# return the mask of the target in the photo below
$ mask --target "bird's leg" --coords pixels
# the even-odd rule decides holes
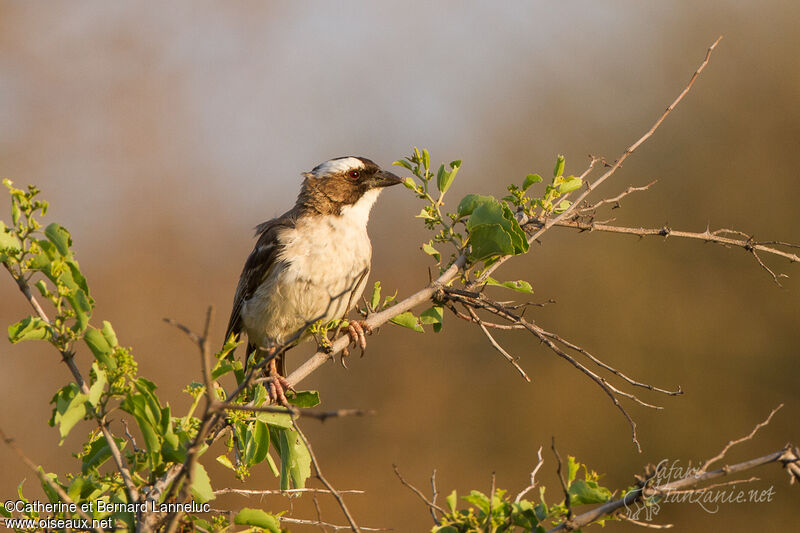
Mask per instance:
[[[279,403],[287,408],[289,405],[285,395],[285,391],[291,388],[289,382],[285,377],[281,376],[277,369],[277,365],[276,358],[273,357],[268,364],[269,369],[268,373],[270,378],[269,385],[269,394],[271,403]]]
[[[372,334],[373,328],[366,323],[366,321],[350,321],[347,327],[348,334],[352,344],[359,346],[361,348],[362,356],[364,355],[366,348],[366,339],[365,334]]]

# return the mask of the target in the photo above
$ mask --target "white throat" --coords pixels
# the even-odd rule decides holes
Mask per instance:
[[[367,224],[371,210],[382,190],[381,188],[376,188],[370,190],[363,194],[361,198],[354,204],[342,207],[340,217],[343,223],[354,228],[362,228],[366,229]]]

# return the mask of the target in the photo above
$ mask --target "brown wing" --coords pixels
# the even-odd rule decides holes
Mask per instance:
[[[249,299],[268,274],[280,253],[282,246],[278,239],[278,232],[283,229],[294,227],[296,220],[295,212],[291,211],[282,216],[260,224],[256,229],[258,240],[253,250],[246,261],[237,287],[233,302],[233,306],[225,336],[226,341],[232,333],[240,333],[243,327],[241,315],[241,310],[244,302]]]

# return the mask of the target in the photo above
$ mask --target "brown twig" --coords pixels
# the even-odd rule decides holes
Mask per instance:
[[[281,490],[277,489],[265,489],[261,490],[249,489],[224,488],[213,491],[215,495],[232,494],[236,494],[248,496],[256,496],[273,495],[290,496],[296,494],[308,493],[319,494],[333,494],[330,490],[326,489],[312,488],[301,488]],[[364,494],[366,491],[354,489],[338,490],[339,494]]]
[[[780,404],[770,412],[766,419],[755,426],[749,434],[741,438],[729,441],[721,451],[720,453],[706,461],[698,472],[702,473],[706,472],[709,467],[714,463],[724,458],[727,452],[734,446],[752,439],[760,429],[769,424],[774,415],[782,408],[784,404]]]
[[[778,277],[788,277],[784,274],[777,274],[768,267],[763,262],[757,252],[766,253],[784,258],[793,263],[800,262],[800,255],[778,249],[773,246],[780,246],[795,247],[788,243],[773,241],[755,242],[752,237],[741,232],[734,232],[730,230],[723,230],[711,231],[707,228],[704,232],[693,232],[676,230],[666,226],[659,228],[641,228],[618,226],[595,222],[585,222],[573,219],[560,221],[555,225],[586,231],[597,231],[632,235],[640,237],[654,236],[669,237],[675,237],[698,240],[729,246],[741,248],[752,254],[761,267],[765,269],[779,286]],[[526,228],[542,227],[543,220],[532,220],[525,223]],[[743,235],[744,239],[725,237],[724,233],[730,234],[734,233]]]
[[[443,516],[447,514],[445,510],[432,501],[428,500],[426,496],[420,490],[405,479],[400,472],[397,464],[392,464],[393,468],[396,475],[402,484],[408,488],[422,500],[429,508],[433,517],[435,524],[439,523],[438,519],[435,514],[436,510]]]
[[[515,498],[514,503],[519,503],[526,493],[535,488],[537,484],[535,477],[537,473],[544,463],[542,456],[542,450],[543,448],[540,444],[537,454],[538,460],[537,464],[532,471],[530,475],[530,482],[529,486],[524,489],[517,494]]]
[[[480,294],[462,290],[446,288],[442,292],[442,299],[450,300],[461,303],[470,308],[478,308],[483,309],[515,324],[521,325],[540,340],[552,351],[567,361],[595,382],[606,394],[627,420],[631,429],[633,443],[641,453],[641,448],[637,435],[637,425],[628,412],[618,399],[617,395],[627,398],[643,406],[651,408],[658,408],[639,399],[636,395],[619,390],[605,379],[589,369],[559,347],[553,340],[557,336],[526,320],[499,303],[491,300]],[[677,394],[677,392],[666,391],[655,387],[646,387],[651,390],[668,394]]]
[[[643,192],[648,190],[659,180],[654,180],[646,185],[637,187],[635,186],[630,186],[616,196],[614,197],[604,199],[593,205],[589,205],[585,207],[576,209],[576,214],[581,214],[583,217],[589,214],[593,215],[600,206],[607,204],[614,204],[613,209],[619,207],[619,203],[621,199],[635,192]]]
[[[730,442],[723,448],[722,452],[705,463],[704,468],[697,472],[680,479],[661,485],[651,487],[644,481],[644,486],[629,492],[622,498],[603,504],[562,523],[548,531],[548,533],[578,529],[609,516],[640,501],[649,496],[675,494],[703,483],[710,480],[749,470],[756,467],[771,463],[780,463],[790,474],[792,483],[800,478],[800,469],[798,465],[800,461],[800,450],[788,444],[782,449],[764,456],[711,471],[703,471],[712,463],[724,457],[725,453],[734,445],[752,438],[758,430],[770,422],[778,407],[772,411],[766,420],[756,425],[751,433],[745,437]]]
[[[298,425],[296,421],[293,421],[293,427],[303,442],[309,453],[316,477],[328,490],[333,495],[346,518],[350,526],[350,529],[355,533],[359,533],[362,529],[358,526],[343,499],[340,492],[336,490],[324,476],[319,466],[318,461],[308,440]]]
[[[293,518],[291,517],[282,516],[278,519],[282,522],[302,525],[321,526],[328,527],[336,531],[349,529],[353,529],[351,525],[338,525],[318,520],[317,521],[304,519]],[[377,532],[382,531],[392,531],[388,528],[382,528],[360,527],[361,531]]]
[[[571,505],[571,497],[567,483],[564,478],[562,472],[562,460],[555,444],[555,437],[552,437],[551,448],[557,461],[557,473],[562,489],[564,496],[564,503],[567,513],[567,523],[569,523],[573,517],[573,513]]]
[[[711,55],[723,37],[721,36],[708,48],[705,58],[692,76],[689,82],[678,96],[667,108],[648,131],[629,147],[623,153],[604,174],[592,183],[588,183],[585,189],[564,212],[549,220],[537,231],[529,237],[528,242],[532,243],[543,235],[552,226],[574,215],[576,208],[585,198],[618,170],[622,164],[637,148],[651,137],[666,118],[675,108],[690,90],[697,79],[708,63]],[[503,263],[512,256],[504,256],[484,271],[477,281],[478,284],[482,283]],[[598,159],[593,157],[589,167],[580,178],[585,179],[594,167]]]
[[[12,438],[8,437],[0,427],[0,437],[8,447],[12,449],[25,465],[29,467],[37,476],[43,484],[47,484],[53,491],[57,493],[62,502],[75,506],[75,511],[79,516],[90,524],[94,523],[92,518],[84,512],[80,506],[55,482],[37,465],[27,457],[17,445]],[[91,529],[99,533],[103,533],[103,529],[94,527]]]
[[[527,374],[518,363],[516,358],[512,356],[497,342],[471,307],[467,307],[467,309],[474,322],[478,324],[480,328],[489,341],[492,346],[518,371],[527,382],[531,381]]]
[[[108,428],[105,421],[93,409],[91,413],[95,419],[106,441],[113,460],[122,477],[128,499],[134,503],[139,501],[139,493],[133,481],[128,467],[117,444]],[[9,273],[16,282],[19,288],[39,318],[52,328],[52,324],[30,289],[29,285],[23,277],[17,276],[7,264],[3,263]],[[89,387],[74,361],[74,353],[65,349],[59,349],[62,359],[72,374],[82,393],[89,395]]]

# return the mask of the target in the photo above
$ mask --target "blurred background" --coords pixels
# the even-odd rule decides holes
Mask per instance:
[[[252,227],[290,208],[300,187],[300,173],[333,156],[362,154],[385,166],[417,146],[429,148],[435,162],[464,159],[451,201],[469,192],[499,195],[531,171],[548,175],[559,152],[566,155],[568,173],[581,173],[590,153],[613,160],[647,129],[684,86],[717,35],[725,36],[694,89],[657,132],[596,195],[595,200],[659,179],[651,191],[627,198],[613,214],[618,224],[703,231],[707,225],[743,230],[759,238],[800,242],[800,34],[797,2],[629,2],[601,2],[175,2],[144,5],[136,2],[0,3],[0,173],[20,185],[36,183],[52,206],[47,218],[69,228],[98,306],[94,319],[112,321],[122,344],[132,346],[142,375],[159,382],[161,398],[180,411],[189,405],[183,386],[201,375],[194,347],[163,316],[200,328],[208,304],[218,309],[213,341],[220,343],[240,269],[253,244]],[[780,289],[745,251],[672,238],[651,240],[553,229],[528,254],[505,265],[497,277],[531,280],[537,301],[557,300],[529,316],[637,379],[667,388],[684,387],[680,398],[639,395],[666,408],[658,413],[630,404],[644,452],[637,454],[625,419],[593,383],[526,335],[498,335],[534,380],[527,385],[477,331],[447,315],[444,333],[422,335],[390,325],[370,339],[367,357],[352,356],[348,371],[329,363],[302,385],[320,390],[325,408],[370,408],[377,416],[304,424],[327,476],[337,488],[367,490],[347,500],[360,525],[421,532],[432,527],[426,507],[393,476],[392,463],[423,490],[436,468],[440,494],[490,489],[491,475],[514,495],[527,484],[540,444],[547,462],[539,475],[551,503],[561,499],[549,442],[598,470],[609,487],[626,487],[645,464],[665,459],[695,466],[750,429],[780,403],[787,405],[757,438],[728,454],[731,462],[759,456],[800,441],[797,412],[800,407],[800,266],[765,256],[770,267],[790,275]],[[0,424],[36,463],[63,476],[78,464],[70,454],[84,437],[77,428],[60,448],[56,429],[48,427],[49,400],[69,375],[56,354],[39,342],[13,346],[0,340]],[[374,249],[372,280],[404,297],[427,282],[432,261],[418,247],[428,236],[416,214],[421,206],[406,189],[387,190],[373,212],[370,228]],[[663,506],[656,521],[675,523],[681,530],[782,531],[797,519],[798,495],[777,465],[756,470],[755,489],[775,488],[772,503],[722,505],[714,515],[691,503]],[[0,447],[1,499],[12,498],[21,479],[30,498],[41,494],[34,476],[7,447]],[[314,519],[309,500],[220,498],[217,507],[259,507]],[[0,318],[6,326],[30,313],[10,278],[0,283]],[[241,487],[223,467],[207,460],[215,487]],[[265,467],[248,481],[246,488],[275,488],[278,484]],[[322,497],[323,519],[345,524],[336,506]],[[289,353],[292,367],[314,347],[306,345]],[[81,349],[78,362],[87,369],[92,355]],[[3,198],[0,217],[8,219],[8,200]]]

